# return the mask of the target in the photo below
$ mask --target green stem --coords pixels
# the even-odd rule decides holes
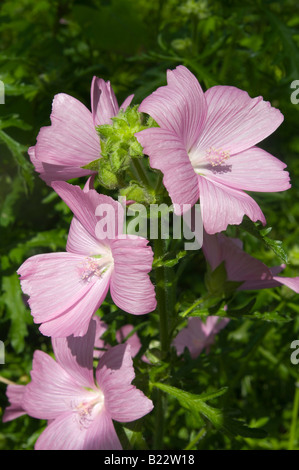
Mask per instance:
[[[194,448],[199,440],[207,433],[206,428],[202,428],[199,432],[195,437],[188,445],[184,450],[194,450]]]
[[[168,284],[166,276],[167,267],[163,266],[155,268],[156,288],[157,310],[159,315],[160,333],[161,350],[162,354],[162,359],[167,354],[168,350],[168,315],[167,294]],[[165,247],[165,240],[159,238],[154,241],[154,247],[155,257],[159,258],[164,256],[166,252]]]
[[[171,313],[173,306],[172,287],[171,276],[172,272],[171,268],[163,266],[155,267],[156,294],[157,304],[157,310],[159,317],[160,349],[161,347],[161,359],[163,362],[169,353],[170,343],[170,330],[169,325]],[[155,409],[156,423],[154,446],[156,450],[163,450],[164,420],[166,400],[161,389],[156,391]],[[159,220],[159,230],[157,239],[153,240],[155,257],[163,259],[163,258],[166,253],[166,240],[161,238],[161,220]]]
[[[205,301],[208,300],[208,296],[204,296],[195,302],[186,310],[182,313],[180,315],[181,318],[184,318],[193,310],[199,305]]]
[[[156,423],[155,428],[154,443],[153,450],[163,450],[164,446],[163,447],[164,425],[164,410],[163,403],[164,399],[162,390],[156,390],[155,407],[155,411]]]
[[[296,387],[293,406],[292,416],[292,420],[290,432],[289,445],[289,450],[294,450],[295,447],[296,437],[297,422],[299,410],[299,383],[296,383],[295,386]]]

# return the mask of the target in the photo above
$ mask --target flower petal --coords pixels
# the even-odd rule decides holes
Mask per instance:
[[[95,418],[86,431],[86,434],[84,442],[84,450],[122,450],[122,447],[116,432],[111,418],[109,414],[104,408],[99,415]]]
[[[51,184],[53,188],[69,207],[73,213],[83,226],[94,237],[99,239],[97,227],[98,222],[97,215],[103,215],[108,213],[107,218],[110,231],[107,236],[104,241],[109,244],[110,233],[113,232],[111,238],[123,231],[124,210],[119,202],[108,196],[100,194],[94,189],[87,191],[83,190],[78,186],[58,181]]]
[[[73,218],[70,227],[67,242],[66,248],[68,252],[79,254],[86,256],[99,255],[107,255],[107,249],[96,237],[91,235],[89,231],[88,232],[75,216]]]
[[[75,417],[73,412],[67,412],[59,416],[48,424],[35,443],[35,450],[84,450],[84,441],[86,434],[86,430],[81,428],[75,424]]]
[[[91,285],[83,281],[80,277],[80,267],[86,258],[82,256],[70,253],[49,253],[45,254],[36,255],[27,259],[17,271],[20,276],[21,286],[24,293],[30,296],[29,300],[29,304],[36,322],[41,322],[46,321],[60,314],[80,300],[90,290]]]
[[[151,411],[154,408],[152,402],[139,390],[134,386],[131,383],[135,376],[129,345],[123,344],[109,349],[102,357],[99,362],[96,373],[96,378],[99,385],[105,396],[105,406],[111,417],[115,420],[121,422],[129,422],[140,418]]]
[[[72,167],[79,168],[100,157],[100,142],[94,126],[91,112],[78,100],[66,94],[60,93],[54,97],[51,116],[51,126],[43,127],[40,131],[37,137],[37,143],[35,147],[35,155],[36,159],[42,162]]]
[[[121,450],[122,448],[113,426],[112,420],[107,413],[103,410],[95,420],[87,427],[82,426],[75,413],[65,413],[50,423],[39,437],[35,445],[35,450]]]
[[[243,151],[255,145],[267,137],[275,131],[283,121],[284,117],[278,109],[271,107],[269,102],[263,101],[262,97],[251,98],[247,92],[231,86],[216,86],[209,89],[205,92],[205,96],[208,108],[208,112],[204,128],[196,145],[196,153],[203,155],[210,148],[222,149],[228,152],[232,155]]]
[[[210,180],[206,177],[198,176],[200,196],[200,203],[204,227],[207,233],[211,234],[225,230],[229,224],[233,225],[237,225],[241,223],[245,214],[254,222],[260,220],[264,225],[266,222],[264,215],[256,202],[248,195],[242,191],[237,190]]]
[[[26,414],[23,403],[25,389],[25,385],[11,384],[7,387],[6,393],[9,400],[10,404],[5,410],[2,419],[3,422],[7,422],[17,418],[25,414]]]
[[[141,343],[139,338],[136,332],[130,335],[131,331],[134,329],[133,325],[127,324],[122,327],[118,330],[116,332],[116,339],[118,343],[121,343],[125,341],[125,343],[130,345],[130,352],[132,357],[135,357],[139,351],[141,347]]]
[[[299,277],[289,278],[290,277],[275,276],[273,279],[284,285],[288,287],[296,293],[299,293]]]
[[[65,337],[71,335],[78,336],[82,336],[86,334],[92,316],[100,306],[104,300],[108,292],[111,275],[111,267],[102,276],[101,278],[92,283],[89,291],[76,303],[56,317],[42,323],[40,327],[41,333],[47,336],[58,337]]]
[[[68,336],[72,334],[80,336],[86,333],[91,318],[103,301],[108,291],[111,273],[111,267],[100,278],[95,275],[89,281],[82,279],[82,271],[85,265],[86,257],[71,253],[48,253],[50,254],[36,255],[26,260],[17,272],[21,275],[21,284],[23,292],[30,296],[29,303],[35,323],[42,323],[40,330],[45,335],[56,337]]]
[[[69,336],[65,338],[53,338],[52,341],[53,349],[56,360],[66,372],[68,372],[77,382],[83,386],[92,388],[94,386],[93,367],[93,352],[95,340],[96,322],[91,319],[87,333],[84,336],[80,337]]]
[[[269,268],[261,261],[251,256],[241,248],[237,246],[234,240],[221,234],[217,234],[218,241],[221,246],[222,256],[222,260],[224,260],[228,278],[229,280],[238,282],[241,281],[268,281],[272,280],[272,274]],[[239,290],[243,290],[243,283]]]
[[[148,244],[148,240],[141,237],[126,234],[125,238],[114,239],[111,244],[111,248],[114,261],[114,270],[112,274],[110,290],[113,301],[118,307],[127,312],[137,315],[145,314],[154,311],[156,306],[155,290],[148,274],[152,270],[153,254],[152,249]]]
[[[66,412],[72,411],[72,400],[84,398],[84,389],[74,380],[72,376],[68,373],[50,356],[42,351],[37,350],[34,354],[33,359],[33,364],[31,374],[31,382],[27,384],[24,394],[24,407],[27,413],[31,416],[40,419],[54,419]]]
[[[180,65],[174,70],[168,70],[167,75],[168,85],[159,88],[142,101],[138,111],[149,114],[159,125],[160,127],[173,132],[181,141],[186,151],[193,147],[197,140],[201,129],[206,118],[207,108],[205,96],[195,76],[185,67]]]
[[[275,192],[287,190],[291,187],[289,180],[289,173],[284,170],[286,164],[260,148],[254,147],[237,154],[228,159],[225,166],[212,167],[204,173],[209,175],[210,180],[217,181],[233,188],[251,191],[266,192]]]
[[[36,171],[40,174],[41,179],[46,182],[46,184],[50,186],[53,181],[66,181],[70,179],[90,175],[96,173],[92,171],[74,167],[75,166],[68,166],[43,162],[39,160],[35,157],[35,147],[29,147],[28,152],[31,161],[34,166]]]
[[[94,76],[92,80],[91,89],[91,104],[94,127],[105,124],[112,124],[111,117],[118,115],[119,108],[117,100],[113,90],[109,81],[106,82],[102,79]]]
[[[198,201],[199,195],[197,177],[192,166],[183,142],[173,131],[157,128],[147,129],[135,134],[136,138],[143,147],[144,153],[149,155],[151,167],[161,170],[164,176],[163,183],[167,190],[172,201],[175,206],[175,213],[179,215],[184,212],[184,205],[190,209],[190,205],[192,206]]]
[[[133,101],[134,95],[134,94],[130,95],[129,95],[120,106],[120,110],[121,108],[124,112],[126,110],[128,106],[130,106],[132,99]]]

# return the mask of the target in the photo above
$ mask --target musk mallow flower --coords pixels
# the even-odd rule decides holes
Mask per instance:
[[[29,148],[28,152],[35,169],[46,183],[50,185],[52,181],[62,180],[66,181],[78,177],[89,175],[94,172],[82,167],[101,157],[100,139],[95,127],[105,124],[112,124],[111,118],[116,116],[121,108],[125,110],[130,104],[134,95],[131,95],[119,106],[110,82],[94,76],[91,85],[91,111],[77,99],[65,93],[56,94],[52,104],[51,125],[42,127],[37,137],[36,145]]]
[[[204,349],[208,353],[212,344],[214,343],[216,334],[220,332],[229,322],[228,318],[220,318],[216,316],[208,316],[205,321],[204,321],[197,317],[188,318],[188,323],[186,327],[180,330],[180,331],[174,339],[172,344],[175,348],[178,355],[182,355],[186,347],[189,350],[191,358],[194,359],[198,357]]]
[[[2,420],[6,422],[18,417],[12,413],[11,409],[20,409],[30,416],[39,419],[48,420],[47,426],[37,439],[35,446],[35,450],[121,450],[122,446],[113,425],[113,421],[125,423],[137,420],[153,410],[153,402],[131,383],[135,376],[129,345],[123,344],[111,348],[101,357],[95,370],[93,366],[94,357],[93,352],[96,328],[95,321],[91,320],[87,333],[82,337],[73,337],[52,339],[53,348],[55,359],[44,352],[39,350],[34,353],[31,375],[31,382],[21,388],[22,392],[16,393],[16,385],[9,385],[7,391],[11,404],[6,410]]]
[[[160,126],[141,131],[135,135],[150,160],[150,166],[163,172],[163,182],[175,207],[175,211],[179,216],[184,210],[184,206],[193,206],[199,199],[205,231],[211,234],[225,230],[229,224],[240,224],[245,214],[253,221],[259,220],[265,225],[265,217],[255,200],[243,191],[270,192],[284,191],[290,187],[288,172],[284,171],[285,164],[256,145],[275,131],[283,120],[283,114],[260,97],[252,98],[246,92],[231,86],[215,86],[204,92],[194,75],[185,67],[180,65],[176,69],[167,71],[167,85],[159,88],[143,100],[139,107],[139,111],[150,115]]]
[[[23,292],[29,296],[28,301],[35,323],[41,323],[40,330],[46,336],[60,337],[72,335],[80,336],[86,333],[90,319],[103,302],[109,289],[113,301],[121,310],[136,315],[143,315],[156,309],[155,289],[148,275],[152,268],[153,252],[146,239],[138,236],[124,234],[122,224],[124,213],[122,205],[110,197],[100,194],[95,190],[89,188],[88,181],[83,191],[80,187],[63,182],[54,182],[52,187],[66,203],[74,214],[70,228],[65,252],[40,254],[31,257],[22,264],[18,271]],[[104,226],[99,230],[98,223],[104,222]],[[106,215],[98,220],[101,211]]]
[[[126,324],[121,327],[116,331],[115,336],[116,341],[120,344],[124,343],[130,345],[130,352],[133,359],[138,353],[141,347],[141,343],[139,338],[136,332],[131,333],[134,329],[134,326],[130,324]],[[107,349],[113,347],[102,338],[102,337],[108,329],[108,325],[103,322],[97,315],[93,318],[95,319],[97,328],[96,333],[95,346],[94,357],[101,357]]]
[[[243,290],[258,290],[268,288],[274,288],[283,285],[288,287],[296,293],[299,293],[299,277],[286,277],[277,275],[286,267],[283,263],[279,266],[269,267],[265,265],[262,261],[253,257],[244,251],[242,240],[228,237],[221,233],[210,235],[204,232],[202,248],[206,259],[212,271],[213,271],[224,262],[228,282],[229,281],[241,283],[236,289],[240,291]]]

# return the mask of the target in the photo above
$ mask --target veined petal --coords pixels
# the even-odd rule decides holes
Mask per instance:
[[[275,276],[272,278],[281,284],[282,284],[288,287],[296,293],[299,293],[299,277],[296,277],[292,278],[279,276]]]
[[[90,425],[86,431],[84,443],[84,450],[122,450],[122,447],[116,432],[111,418],[109,413],[104,409],[103,409]]]
[[[70,227],[67,242],[66,248],[68,252],[84,255],[85,256],[100,255],[104,256],[107,255],[109,249],[94,236],[91,235],[89,231],[84,228],[84,227],[76,217],[73,217]]]
[[[207,112],[207,106],[204,94],[196,77],[185,67],[180,65],[175,69],[167,72],[168,85],[159,88],[146,98],[144,99],[139,108],[139,111],[149,114],[159,125],[162,128],[167,129],[177,135],[181,141],[186,151],[189,151],[196,143],[202,127],[205,121]]]
[[[179,215],[184,211],[183,205],[191,207],[198,201],[199,195],[197,177],[192,166],[183,142],[174,132],[165,129],[157,128],[152,128],[136,133],[136,138],[143,147],[145,154],[149,155],[151,167],[161,170],[164,176],[163,182],[176,209],[176,214]]]
[[[112,268],[109,268],[102,276],[100,279],[90,283],[91,286],[88,292],[76,303],[56,317],[53,317],[47,321],[43,322],[40,328],[41,333],[47,336],[58,337],[64,337],[72,335],[77,336],[81,336],[85,335],[88,329],[90,321],[93,315],[103,302],[108,292]]]
[[[261,261],[251,256],[240,248],[236,244],[232,239],[221,234],[217,234],[218,241],[221,246],[222,254],[222,260],[224,260],[229,281],[267,281],[272,280],[272,274],[269,268]],[[243,290],[243,283],[239,290]]]
[[[72,335],[81,336],[86,333],[90,319],[103,301],[108,291],[112,266],[107,266],[108,270],[101,274],[94,271],[97,266],[89,265],[93,262],[97,264],[97,261],[84,256],[71,253],[51,253],[42,255],[37,255],[26,260],[17,272],[21,275],[21,284],[23,292],[30,296],[29,303],[35,323],[42,323],[40,330],[45,335],[56,337],[62,337]]]
[[[219,240],[217,234],[210,235],[206,233],[205,229],[203,232],[203,243],[202,247],[204,255],[206,259],[212,270],[213,271],[222,263],[223,259],[223,254]]]
[[[77,417],[74,413],[66,413],[60,416],[49,424],[39,437],[35,446],[35,450],[123,450],[116,433],[111,419],[104,409],[89,425],[85,427],[81,425]]]
[[[237,225],[241,223],[245,214],[254,222],[260,220],[264,225],[266,222],[264,215],[256,202],[247,194],[214,181],[210,181],[207,177],[198,176],[200,196],[200,203],[204,227],[207,233],[211,234],[225,230],[228,225]]]
[[[66,372],[68,372],[73,378],[75,380],[84,387],[94,388],[93,365],[93,352],[95,340],[96,324],[95,320],[91,320],[89,326],[87,333],[81,337],[77,337],[71,336],[63,338],[52,338],[52,344],[54,353],[56,360]]]
[[[3,422],[7,422],[17,418],[27,413],[24,408],[24,399],[25,385],[11,384],[8,385],[6,393],[9,400],[10,404],[5,410],[2,419]]]
[[[205,93],[208,111],[204,127],[196,145],[196,153],[203,156],[207,150],[212,147],[217,149],[221,148],[226,151],[231,155],[241,152],[255,145],[259,142],[263,140],[275,131],[283,121],[284,117],[278,109],[272,107],[269,102],[263,101],[262,97],[251,98],[247,92],[231,86],[216,86],[207,90]]]
[[[112,124],[111,118],[117,115],[119,108],[117,100],[113,90],[109,81],[106,82],[102,79],[94,76],[92,80],[91,89],[91,104],[94,127],[105,124]]]
[[[33,359],[33,365],[31,373],[31,382],[27,384],[24,394],[24,407],[30,416],[40,419],[54,419],[58,417],[63,413],[72,411],[72,400],[76,399],[81,400],[85,393],[83,387],[76,382],[71,375],[66,372],[54,359],[47,354],[41,351],[35,351]]]
[[[138,236],[126,235],[124,238],[112,240],[111,247],[114,263],[114,268],[111,279],[110,293],[115,304],[124,311],[137,315],[145,314],[154,311],[156,306],[155,290],[148,273],[152,270],[153,254],[152,249],[148,244],[148,240]]]
[[[37,143],[35,147],[35,157],[40,161],[53,164],[79,168],[100,157],[100,142],[94,126],[91,112],[78,100],[66,94],[60,93],[54,97],[51,116],[51,126],[43,127],[40,131],[37,137]]]
[[[80,300],[90,290],[91,284],[84,282],[80,276],[80,267],[84,264],[85,257],[70,253],[49,253],[45,254],[36,255],[27,259],[17,271],[20,276],[21,286],[24,293],[30,296],[29,300],[29,304],[36,322],[39,323],[55,317],[60,314]]]
[[[229,158],[225,164],[214,168],[210,166],[209,170],[205,170],[205,174],[208,175],[210,180],[217,181],[233,188],[251,191],[264,192],[277,192],[286,190],[291,187],[289,180],[289,173],[285,170],[286,164],[265,151],[257,147],[253,147]]]
[[[151,411],[154,408],[152,402],[139,390],[134,386],[131,383],[135,376],[129,345],[123,344],[109,349],[102,357],[99,362],[96,373],[96,378],[99,385],[105,396],[105,406],[112,419],[121,422],[129,422],[140,418]]]
[[[86,434],[86,430],[80,430],[80,427],[75,425],[75,417],[73,412],[67,412],[60,415],[54,420],[48,424],[37,440],[35,446],[35,450],[84,450],[84,441]]]
[[[116,339],[118,343],[122,343],[125,339],[125,343],[130,345],[130,352],[132,357],[135,357],[139,351],[141,347],[141,343],[139,338],[136,332],[131,335],[130,334],[133,329],[134,329],[133,325],[127,324],[122,327],[118,330],[116,332]]]
[[[134,95],[134,94],[130,95],[123,101],[123,102],[120,106],[120,110],[121,108],[124,112],[126,110],[128,106],[130,106],[132,99],[133,101]]]
[[[75,216],[92,236],[101,239],[98,235],[99,231],[97,229],[98,219],[101,215],[107,219],[108,229],[107,237],[101,241],[109,244],[110,235],[109,234],[109,230],[113,233],[111,237],[112,238],[123,231],[124,210],[119,202],[108,196],[100,194],[94,189],[87,191],[82,190],[79,186],[72,185],[64,182],[57,181],[52,183],[53,188],[69,207]]]

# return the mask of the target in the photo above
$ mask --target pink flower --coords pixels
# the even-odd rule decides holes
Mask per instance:
[[[93,363],[93,353],[96,325],[92,319],[87,333],[84,337],[74,338],[74,337],[54,339],[52,341],[56,361],[49,355],[41,351],[35,351],[33,361],[33,367],[31,373],[31,382],[25,386],[21,402],[23,408],[28,415],[35,418],[48,420],[48,425],[39,437],[35,445],[35,450],[118,450],[122,449],[120,442],[114,428],[112,420],[123,422],[135,421],[153,410],[153,403],[139,390],[131,384],[135,376],[130,353],[130,345],[119,345],[112,348],[101,357],[94,374]],[[14,418],[6,412],[5,422]],[[8,386],[8,396],[11,397],[11,390],[13,386]]]
[[[255,146],[259,142],[274,132],[283,120],[283,115],[260,97],[252,99],[246,92],[231,86],[216,86],[209,89],[204,93],[194,75],[185,66],[179,66],[174,70],[167,72],[168,86],[160,87],[141,103],[139,111],[149,114],[161,126],[144,130],[136,134],[137,139],[144,149],[144,153],[149,155],[151,167],[161,170],[164,176],[163,182],[172,200],[176,214],[180,214],[192,206],[200,199],[204,229],[211,234],[225,230],[229,224],[240,224],[245,214],[253,221],[261,220],[265,224],[265,218],[259,206],[245,191],[271,192],[284,191],[290,187],[288,172],[284,171],[285,164],[265,151]]]
[[[56,180],[61,180],[65,181],[74,178],[92,174],[90,170],[82,169],[82,167],[95,160],[100,158],[100,140],[95,127],[104,124],[111,124],[111,118],[117,115],[119,111],[118,103],[110,83],[93,76],[91,87],[91,112],[82,103],[72,96],[62,93],[57,94],[53,100],[51,117],[51,126],[43,127],[38,134],[36,145],[29,148],[28,152],[32,163],[43,180],[48,184]],[[132,94],[119,106],[125,110],[132,100]]]
[[[228,281],[243,282],[236,290],[252,290],[277,287],[281,285],[286,285],[295,292],[299,294],[299,277],[292,278],[288,277],[276,276],[285,268],[284,264],[274,267],[269,268],[261,261],[244,252],[242,248],[242,240],[230,238],[222,234],[209,235],[204,232],[203,243],[203,252],[213,272],[223,261],[225,265]]]
[[[226,318],[220,319],[216,316],[208,316],[205,323],[199,318],[195,317],[189,318],[187,327],[181,330],[173,341],[173,345],[176,349],[178,355],[183,354],[185,348],[188,348],[192,359],[197,358],[204,348],[209,353],[210,346],[214,343],[216,334],[227,325],[230,319]]]
[[[4,422],[10,421],[19,417],[27,413],[23,407],[23,399],[26,386],[22,385],[14,384],[10,384],[7,388],[7,396],[9,400],[10,404],[5,410],[2,420]]]
[[[126,312],[136,315],[143,315],[156,309],[156,301],[154,287],[148,274],[152,269],[153,253],[146,239],[138,236],[124,235],[122,231],[123,211],[121,204],[109,197],[98,193],[93,189],[85,189],[62,182],[54,182],[53,187],[70,208],[75,216],[72,221],[67,241],[66,252],[35,255],[24,262],[19,269],[22,291],[29,295],[29,303],[35,323],[41,323],[40,330],[44,335],[58,337],[71,335],[80,336],[86,333],[90,319],[102,303],[109,289],[112,299],[117,306]],[[107,217],[99,220],[107,222],[107,233],[102,232],[103,238],[99,238],[96,211],[103,208],[107,213]]]
[[[130,345],[130,352],[133,359],[138,353],[141,347],[141,343],[139,338],[136,332],[130,335],[130,334],[134,328],[132,324],[128,324],[121,327],[120,329],[116,331],[116,339],[119,344],[121,344],[125,341],[126,344]],[[96,335],[95,348],[97,348],[94,353],[95,357],[99,357],[103,354],[105,349],[111,348],[111,345],[107,343],[102,339],[102,335],[107,331],[108,327],[99,317],[95,316],[94,318],[97,323],[97,330]]]

